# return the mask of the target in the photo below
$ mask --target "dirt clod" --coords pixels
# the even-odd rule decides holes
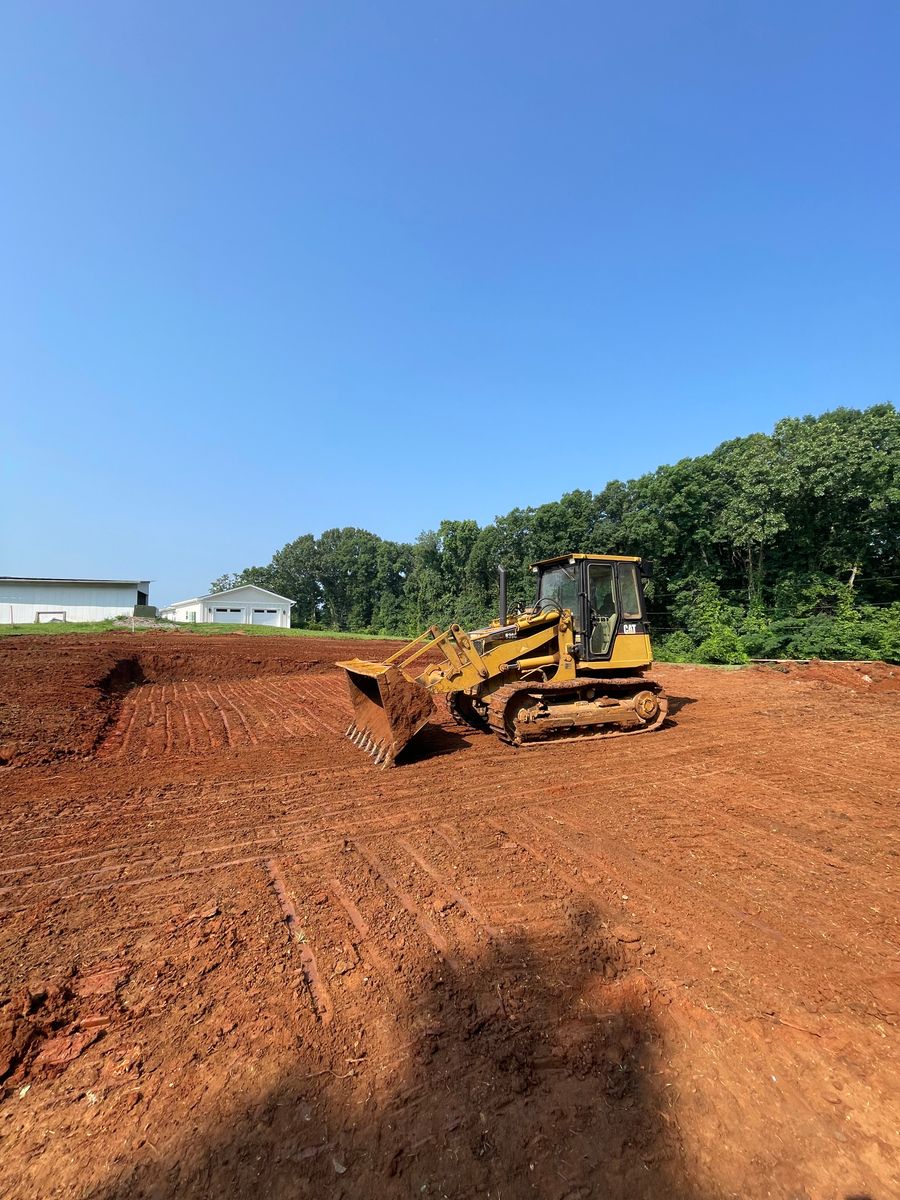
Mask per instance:
[[[638,931],[631,927],[626,925],[615,925],[611,930],[612,935],[618,941],[627,944],[634,944],[641,942],[641,935]]]

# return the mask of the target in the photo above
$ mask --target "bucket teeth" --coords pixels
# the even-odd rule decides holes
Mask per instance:
[[[377,742],[375,738],[366,730],[358,728],[353,722],[348,730],[347,735],[355,747],[369,754],[377,765],[386,759],[388,752],[386,744]]]
[[[349,738],[354,728],[353,721],[348,726],[345,732],[345,736]]]

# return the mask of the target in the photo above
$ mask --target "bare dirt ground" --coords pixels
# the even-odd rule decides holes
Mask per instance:
[[[0,1190],[10,1197],[483,1197],[884,1198],[900,1196],[898,881],[899,690],[897,668],[658,669],[672,699],[672,721],[651,735],[514,750],[483,734],[462,735],[445,714],[412,745],[406,765],[382,773],[342,738],[349,712],[335,658],[381,656],[379,643],[158,636],[9,639],[0,646]]]

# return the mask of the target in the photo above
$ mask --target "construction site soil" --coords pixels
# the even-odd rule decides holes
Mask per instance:
[[[344,739],[350,709],[336,658],[382,656],[393,644],[306,639],[116,635],[5,639],[0,646],[0,1194],[11,1197],[479,1197],[884,1198],[900,1196],[898,877],[899,668],[819,665],[734,670],[665,666],[656,672],[671,697],[670,720],[648,735],[513,749],[487,734],[461,732],[442,706],[393,770],[381,771]]]

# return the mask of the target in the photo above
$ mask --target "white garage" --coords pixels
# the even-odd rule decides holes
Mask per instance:
[[[253,624],[282,628],[290,627],[290,611],[295,601],[255,585],[242,585],[231,589],[174,603],[160,610],[160,615],[171,620],[187,623]]]

